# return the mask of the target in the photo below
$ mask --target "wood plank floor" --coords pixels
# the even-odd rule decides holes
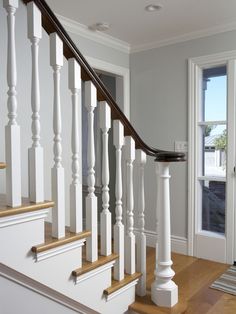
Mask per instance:
[[[222,274],[229,266],[224,264],[218,263],[196,258],[173,253],[172,256],[173,263],[173,268],[176,273],[174,280],[179,288],[179,303],[171,309],[162,308],[156,306],[152,303],[150,293],[151,289],[151,285],[154,279],[153,273],[155,262],[155,250],[152,248],[147,248],[147,296],[143,297],[136,297],[136,302],[130,306],[130,309],[141,314],[161,314],[165,313],[178,314],[182,313],[193,314],[236,314],[236,296],[231,295],[215,290],[209,288],[210,284]]]

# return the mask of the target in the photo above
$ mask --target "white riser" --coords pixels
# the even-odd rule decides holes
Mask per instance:
[[[35,262],[34,255],[30,250],[32,246],[42,243],[44,238],[43,230],[44,218],[39,219],[6,227],[0,228],[0,238],[8,240],[1,242],[0,251],[0,259],[2,263],[12,268],[69,297],[99,312],[104,314],[108,313],[119,314],[123,313],[127,310],[129,305],[134,302],[135,291],[135,287],[130,288],[121,294],[107,302],[103,294],[103,290],[107,288],[111,285],[111,267],[96,275],[77,284],[71,276],[72,270],[78,268],[81,255],[81,248],[77,248],[67,252],[46,259],[39,262]]]

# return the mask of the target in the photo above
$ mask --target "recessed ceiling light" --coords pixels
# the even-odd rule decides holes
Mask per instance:
[[[105,22],[99,22],[94,24],[90,26],[89,25],[89,29],[95,31],[99,31],[103,32],[108,30],[110,28],[110,24]]]
[[[158,4],[159,5],[150,4],[151,5],[147,5],[145,8],[145,10],[149,12],[153,12],[158,11],[162,9],[162,5]]]

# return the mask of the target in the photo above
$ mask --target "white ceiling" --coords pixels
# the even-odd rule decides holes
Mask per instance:
[[[111,36],[127,43],[133,48],[140,48],[168,41],[194,37],[201,37],[201,34],[211,34],[229,30],[236,29],[236,0],[66,0],[46,0],[55,13],[87,26],[91,25],[97,22],[108,22],[112,27],[105,33]],[[163,8],[161,11],[148,13],[143,8],[149,4],[162,4]]]

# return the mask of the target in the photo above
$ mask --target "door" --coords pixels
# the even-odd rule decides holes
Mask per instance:
[[[195,156],[194,189],[195,196],[194,207],[194,227],[193,252],[196,257],[207,259],[215,261],[232,263],[234,259],[234,222],[235,168],[235,64],[235,60],[228,60],[222,63],[197,65],[196,69],[195,100]]]

